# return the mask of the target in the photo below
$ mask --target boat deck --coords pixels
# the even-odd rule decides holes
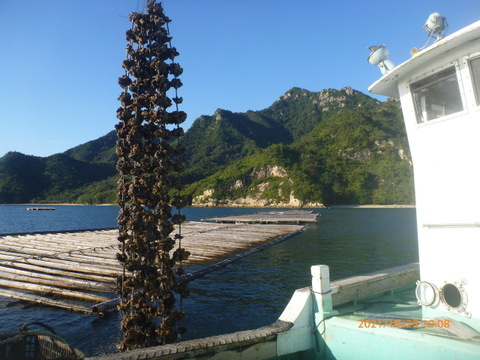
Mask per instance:
[[[358,328],[384,328],[388,327],[397,328],[416,328],[423,324],[412,323],[414,319],[421,319],[422,315],[422,308],[418,304],[415,294],[415,288],[413,285],[403,289],[391,291],[375,296],[355,301],[352,303],[340,305],[333,309],[337,311],[345,318],[358,322]]]
[[[462,359],[480,359],[480,334],[473,329],[464,322],[450,318],[422,318],[422,307],[418,305],[415,294],[415,285],[412,286],[363,299],[335,307],[333,312],[338,314],[326,320],[319,330],[324,333],[324,338],[327,345],[326,359],[341,359],[360,358],[380,359],[401,357],[406,358],[415,358],[421,354],[431,353],[435,359],[451,359],[455,355],[462,354]]]

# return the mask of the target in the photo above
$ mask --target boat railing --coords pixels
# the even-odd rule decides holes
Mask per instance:
[[[351,277],[335,281],[329,283],[330,291],[332,299],[332,305],[335,306],[351,302],[355,300],[409,286],[414,284],[420,279],[419,262],[390,268],[358,276]]]

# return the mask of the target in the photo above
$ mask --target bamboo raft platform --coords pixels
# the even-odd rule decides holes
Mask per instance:
[[[118,229],[93,230],[64,232],[46,232],[26,234],[0,234],[0,297],[37,303],[90,314],[98,303],[111,303],[114,296],[116,279],[122,272],[122,268],[116,258]],[[234,224],[199,222],[187,222],[182,225],[182,246],[191,253],[189,260],[184,265],[187,271],[184,281],[190,281],[222,267],[252,252],[278,242],[303,230],[306,226],[286,224],[252,224],[238,223]],[[188,267],[195,266],[202,269],[188,273]]]
[[[204,218],[203,221],[213,221],[219,223],[243,223],[276,224],[284,224],[289,223],[300,224],[316,222],[319,214],[304,210],[289,210],[285,211],[280,211],[260,212],[253,214],[240,215],[224,217]]]

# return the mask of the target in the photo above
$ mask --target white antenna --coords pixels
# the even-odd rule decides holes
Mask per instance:
[[[394,63],[389,59],[389,52],[385,45],[380,45],[378,46],[371,46],[367,48],[372,51],[367,59],[370,64],[378,66],[380,69],[383,76],[395,67]]]

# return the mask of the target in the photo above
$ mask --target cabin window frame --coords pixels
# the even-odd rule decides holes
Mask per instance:
[[[480,51],[475,53],[471,54],[465,58],[465,63],[468,70],[469,81],[473,92],[473,103],[475,107],[480,107]],[[478,67],[475,72],[472,65],[473,61],[478,61]]]
[[[417,124],[421,125],[434,123],[440,120],[444,120],[455,117],[466,112],[468,108],[466,104],[462,80],[462,78],[457,61],[453,61],[430,72],[417,77],[410,82],[409,87],[415,112]],[[449,96],[440,97],[442,91],[449,90],[446,86],[451,85],[454,80],[458,88],[452,89],[457,92],[456,97],[456,103],[451,101],[453,97]],[[450,102],[446,104],[434,104],[438,100]],[[421,92],[425,96],[418,96]],[[426,95],[429,95],[429,100]],[[426,103],[430,100],[429,104]],[[444,114],[441,114],[443,110]]]

